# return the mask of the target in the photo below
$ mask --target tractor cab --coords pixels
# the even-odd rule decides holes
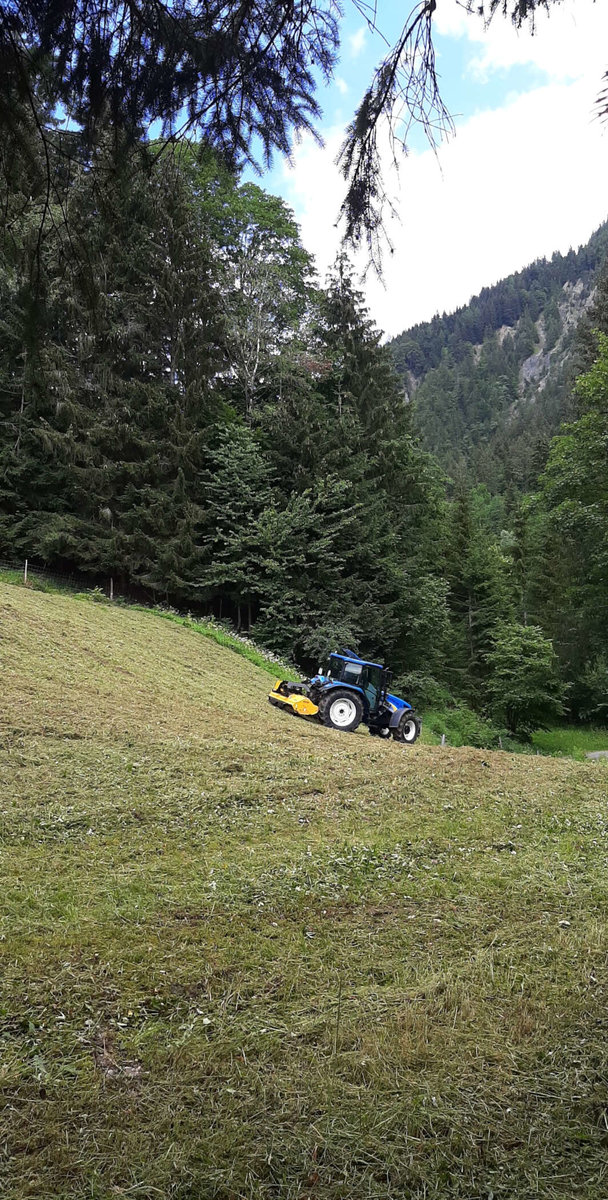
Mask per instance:
[[[328,667],[318,677],[335,684],[339,683],[359,690],[365,698],[368,715],[375,715],[386,696],[389,679],[389,673],[381,665],[360,659],[349,651],[334,653],[330,655]]]

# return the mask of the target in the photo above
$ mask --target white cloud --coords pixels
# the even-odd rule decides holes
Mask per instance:
[[[348,85],[344,79],[337,75],[334,79],[334,83],[341,95],[346,95],[349,90]]]
[[[437,9],[435,24],[438,34],[466,39],[479,51],[470,61],[469,68],[476,77],[486,79],[494,71],[521,65],[530,65],[546,72],[552,80],[571,80],[595,75],[598,89],[600,77],[608,65],[608,13],[606,4],[592,0],[569,0],[552,6],[549,13],[540,10],[536,17],[534,34],[528,22],[518,30],[498,13],[488,25],[475,14],[467,14],[457,0],[443,0]]]
[[[411,155],[401,168],[398,206],[402,224],[393,224],[390,230],[395,252],[385,260],[384,286],[370,276],[365,289],[373,317],[388,334],[395,334],[411,324],[464,303],[477,291],[541,256],[582,243],[608,215],[608,128],[592,118],[595,85],[588,80],[571,83],[554,83],[519,96],[500,109],[478,114],[461,125],[455,139],[440,151],[439,163],[431,151]],[[295,152],[295,166],[286,172],[285,198],[294,206],[306,246],[316,254],[322,274],[333,259],[339,241],[334,222],[343,196],[343,182],[334,163],[343,133],[339,129],[330,130],[324,150],[306,140]]]
[[[516,31],[498,15],[487,32],[477,18],[469,17],[454,0],[444,0],[438,7],[438,32],[469,39],[476,70],[486,72],[528,62],[551,74],[547,85],[510,98],[501,108],[482,112],[459,124],[457,136],[440,150],[438,160],[430,150],[410,155],[403,163],[398,180],[392,180],[401,222],[388,228],[395,252],[384,260],[384,286],[370,275],[365,286],[373,317],[387,333],[394,334],[413,323],[467,302],[474,293],[539,257],[581,244],[608,215],[608,128],[593,116],[602,73],[608,65],[608,5],[593,4],[590,0],[568,0],[552,8],[548,21],[538,20],[536,36]],[[340,238],[335,226],[345,185],[334,163],[344,135],[341,128],[326,130],[326,146],[322,150],[307,138],[294,150],[294,167],[285,169],[284,196],[294,209],[307,247],[316,255],[322,277],[334,258]],[[364,27],[351,40],[366,36]]]
[[[365,46],[367,30],[365,26],[361,26],[356,32],[349,36],[348,43],[351,57],[356,58],[361,54]]]

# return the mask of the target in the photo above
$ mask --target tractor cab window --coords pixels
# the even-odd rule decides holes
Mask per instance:
[[[342,683],[346,685],[359,688],[365,693],[371,713],[376,713],[382,688],[382,673],[380,668],[370,664],[352,662],[331,655],[328,671],[329,675],[333,681]]]
[[[363,664],[345,660],[336,656],[331,656],[329,666],[328,673],[332,680],[356,687],[363,687],[362,681]]]
[[[361,687],[362,672],[362,668],[360,664],[345,662],[343,665],[343,671],[341,681],[352,686]]]
[[[344,671],[351,666],[357,668],[357,664],[352,664],[347,662],[339,656],[330,656],[329,664],[326,674],[335,682],[346,682]],[[348,682],[354,682],[351,678]]]
[[[365,672],[365,679],[362,685],[370,707],[370,712],[374,713],[377,711],[381,689],[382,682],[380,668],[368,665]]]

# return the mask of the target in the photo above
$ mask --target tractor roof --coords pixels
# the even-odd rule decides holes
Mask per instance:
[[[345,661],[349,661],[364,665],[376,667],[381,670],[385,669],[383,665],[369,660],[364,660],[349,650],[343,650],[340,652],[332,652],[330,657],[336,657]]]

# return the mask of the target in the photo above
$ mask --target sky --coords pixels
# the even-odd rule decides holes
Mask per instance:
[[[456,126],[456,134],[434,154],[420,129],[413,133],[396,179],[386,153],[388,176],[399,218],[387,226],[393,251],[385,254],[382,281],[369,272],[363,288],[372,317],[387,335],[394,335],[415,323],[467,303],[473,294],[540,257],[581,245],[608,216],[608,124],[599,120],[593,110],[608,66],[608,4],[603,0],[565,0],[537,18],[536,32],[517,31],[499,14],[487,29],[478,17],[467,13],[457,0],[437,0],[435,43],[442,95]],[[352,0],[344,0],[341,58],[331,85],[321,88],[323,149],[307,138],[293,148],[292,163],[280,162],[258,182],[268,191],[282,195],[295,212],[306,248],[314,254],[322,280],[335,255],[340,236],[335,224],[345,187],[335,164],[346,126],[383,52],[382,39],[370,31]],[[410,6],[402,0],[378,0],[378,26],[391,42]]]

